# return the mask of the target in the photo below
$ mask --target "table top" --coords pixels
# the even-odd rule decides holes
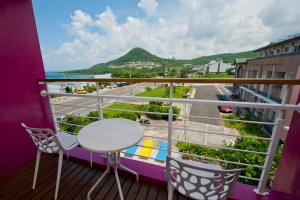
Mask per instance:
[[[94,122],[89,124],[81,129],[78,135],[78,141],[80,145],[90,151],[97,152],[111,152],[120,151],[128,148],[136,144],[143,138],[144,130],[141,125],[137,122],[132,121],[127,119],[121,119],[117,118],[115,119],[105,119]]]

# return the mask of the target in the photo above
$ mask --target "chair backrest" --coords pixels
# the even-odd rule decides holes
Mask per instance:
[[[213,169],[213,165],[205,164],[206,163],[196,164],[200,162],[198,162],[179,159],[168,156],[166,165],[166,175],[169,183],[175,188],[182,194],[186,196],[191,197],[195,199],[208,200],[221,200],[225,199],[230,195],[242,169],[225,170],[219,169]]]
[[[21,126],[24,127],[26,131],[32,139],[37,148],[41,151],[45,153],[57,153],[60,149],[61,151],[62,147],[57,138],[55,134],[51,129],[45,128],[36,128],[28,127],[25,123],[21,123]]]

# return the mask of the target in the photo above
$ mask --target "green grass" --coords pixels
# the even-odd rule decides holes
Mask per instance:
[[[147,97],[155,97],[168,98],[169,96],[169,87],[158,87],[160,88],[150,89],[145,91],[136,95],[136,96]],[[188,97],[186,95],[191,91],[192,87],[190,86],[177,86],[175,87],[174,88],[174,98],[184,98]]]
[[[207,74],[202,74],[197,76],[197,78],[234,78],[234,75],[233,74],[223,73],[215,74],[217,73],[211,73]]]

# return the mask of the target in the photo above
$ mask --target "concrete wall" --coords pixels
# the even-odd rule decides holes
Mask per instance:
[[[48,103],[47,98],[43,98],[39,95],[41,87],[37,83],[37,78],[44,78],[45,76],[40,48],[37,33],[31,0],[2,0],[0,4],[0,64],[1,68],[0,77],[1,92],[0,107],[0,179],[19,168],[27,164],[35,158],[35,148],[31,139],[21,127],[19,123],[24,122],[31,126],[42,127],[52,127],[52,120]]]

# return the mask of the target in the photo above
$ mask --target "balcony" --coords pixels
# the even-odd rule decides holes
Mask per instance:
[[[37,35],[31,1],[27,0],[5,0],[1,3],[0,22],[3,31],[0,32],[1,50],[0,66],[4,66],[1,72],[2,94],[0,101],[1,152],[0,167],[1,187],[0,199],[53,199],[57,156],[42,155],[40,172],[36,190],[31,190],[34,162],[36,150],[31,140],[19,124],[25,122],[36,127],[61,128],[61,121],[56,121],[59,111],[54,109],[55,105],[48,97],[55,96],[64,96],[88,99],[93,99],[95,106],[74,105],[80,109],[96,110],[99,116],[94,118],[101,119],[101,115],[107,108],[105,104],[108,99],[111,103],[120,102],[138,102],[149,103],[149,101],[163,102],[171,108],[167,113],[161,114],[167,116],[167,120],[162,124],[142,125],[146,128],[164,129],[158,136],[150,135],[144,135],[153,139],[168,141],[169,146],[168,153],[173,155],[187,157],[205,162],[216,162],[226,166],[234,165],[234,167],[249,168],[258,173],[255,178],[242,174],[230,199],[295,199],[299,198],[299,143],[300,117],[298,113],[300,104],[286,104],[283,99],[282,104],[227,101],[219,101],[215,99],[176,99],[172,97],[172,89],[170,89],[170,98],[141,97],[126,95],[100,94],[102,93],[80,95],[50,92],[47,88],[47,84],[51,82],[67,82],[63,80],[46,80],[43,65],[39,42]],[[93,160],[93,168],[89,167],[89,152],[82,148],[76,148],[70,154],[69,160],[64,159],[61,187],[59,191],[59,198],[68,199],[78,198],[83,199],[91,186],[102,172],[104,161],[98,154],[92,154]],[[127,199],[166,199],[166,182],[164,177],[165,163],[156,163],[149,157],[149,161],[122,157],[122,162],[141,174],[141,182],[135,183],[132,176],[121,171],[121,176],[122,187]],[[190,106],[196,105],[204,109],[209,107],[228,106],[244,108],[269,109],[278,113],[276,123],[242,119],[224,119],[220,117],[209,117],[205,115],[190,115],[186,112],[173,114],[172,106],[178,104]],[[66,80],[69,82],[127,82],[134,83],[149,82],[166,83],[175,86],[182,83],[199,85],[204,83],[217,84],[265,84],[300,85],[300,80],[248,79],[127,79],[94,80]],[[247,124],[267,124],[273,127],[273,132],[271,136],[267,137],[234,134],[229,131],[212,130],[212,126],[198,127],[190,127],[187,122],[192,118],[221,121],[236,122]],[[216,157],[179,150],[176,145],[178,142],[191,143],[211,149],[216,152],[238,152],[248,159],[247,155],[263,155],[260,165],[253,164],[251,159],[241,161],[219,158],[220,153]],[[227,146],[222,143],[212,144],[209,139],[219,141],[223,137],[232,139],[243,138],[264,140],[268,144],[264,152],[257,149],[238,149],[229,142]],[[95,194],[100,199],[118,199],[116,187],[111,176],[109,176]],[[274,159],[280,134],[284,129],[289,131],[277,170],[270,176],[271,166]],[[294,116],[289,128],[283,125],[281,114],[286,111],[290,112],[289,117]],[[174,115],[181,118],[180,123],[173,120]],[[178,133],[186,133],[186,137],[176,137]],[[175,193],[175,199],[184,199],[184,197]],[[66,101],[61,106],[70,106]],[[121,113],[129,110],[119,109]],[[150,111],[139,111],[144,114]],[[262,195],[268,191],[269,195]],[[191,133],[194,137],[188,138]],[[272,179],[272,184],[268,183]]]
[[[84,118],[92,120],[101,120],[106,110],[110,110],[128,113],[138,113],[144,115],[150,114],[165,115],[168,120],[156,125],[157,120],[152,120],[151,124],[140,123],[146,129],[144,138],[150,138],[155,141],[167,141],[169,155],[203,161],[210,163],[218,163],[223,166],[246,169],[250,167],[257,170],[259,175],[255,178],[242,173],[239,180],[243,183],[251,183],[251,185],[238,183],[232,198],[241,198],[240,190],[244,190],[243,199],[246,199],[245,194],[252,200],[257,195],[267,192],[270,186],[268,182],[272,180],[269,175],[281,133],[284,128],[282,115],[286,110],[300,110],[299,106],[286,104],[268,103],[225,101],[191,98],[174,98],[174,90],[184,82],[186,86],[199,88],[202,82],[212,82],[216,84],[238,82],[247,84],[270,82],[286,84],[286,88],[291,84],[298,84],[299,80],[269,80],[251,79],[231,80],[221,79],[217,80],[209,79],[83,79],[41,79],[35,84],[39,84],[41,99],[49,99],[55,128],[65,132],[64,125],[80,128],[84,125],[69,123],[56,117],[60,115]],[[136,152],[134,158],[129,158],[122,154],[122,162],[139,173],[142,178],[142,183],[133,183],[132,177],[124,172],[121,180],[125,195],[130,196],[132,192],[136,198],[148,198],[156,199],[166,195],[167,191],[165,187],[158,188],[157,184],[165,186],[164,170],[165,162],[156,162],[154,157],[149,156],[147,160],[138,158],[140,153]],[[70,195],[75,194],[67,192],[75,186],[77,195],[86,195],[86,190],[100,173],[96,173],[97,169],[105,167],[105,159],[99,154],[92,153],[93,168],[88,167],[90,156],[89,151],[79,147],[69,152],[70,160],[64,163],[61,196],[66,199],[71,199]],[[22,196],[36,198],[52,196],[53,181],[55,176],[45,175],[55,162],[55,156],[47,156],[44,161],[46,165],[41,173],[41,187],[35,191],[30,190],[31,179],[33,168],[33,162],[2,182],[3,185],[16,185],[20,193],[11,192],[3,187],[2,194],[17,199]],[[276,123],[244,119],[231,119],[217,117],[192,115],[185,109],[178,113],[173,113],[174,105],[183,108],[191,108],[195,105],[201,105],[206,107],[229,106],[242,109],[247,108],[277,110]],[[190,118],[196,118],[215,121],[261,125],[267,125],[273,127],[272,135],[268,137],[236,134],[227,131],[223,132],[215,126],[211,125],[212,129],[202,128],[198,126],[191,127],[195,122],[189,124]],[[152,87],[150,83],[155,83],[154,89],[161,83],[169,83],[169,94],[170,98],[145,97],[131,96],[134,92],[130,91],[128,95],[112,95],[116,89],[111,89],[104,94],[98,86],[101,82],[129,82],[134,85],[122,86],[121,90],[140,87],[138,84],[148,84],[141,87]],[[223,150],[228,153],[238,152],[244,155],[261,155],[265,158],[261,166],[250,162],[219,158],[181,150],[178,146],[179,142],[215,150]],[[76,82],[89,83],[94,83],[97,87],[96,92],[89,94],[84,94],[53,92],[45,90],[52,82],[68,84]],[[169,106],[169,111],[165,113],[157,112],[150,112],[146,110],[114,109],[108,105],[129,103],[144,104],[150,102],[162,102]],[[245,140],[250,139],[267,141],[268,147],[265,152],[256,149],[238,148],[234,145],[224,143],[225,140],[236,142],[237,138]],[[116,187],[109,177],[96,194],[100,199],[110,198],[118,198]],[[74,105],[65,101],[54,101],[53,97],[64,97],[82,99],[84,103]],[[87,114],[93,111],[98,114],[95,117]],[[152,151],[162,150],[157,146],[153,146]],[[154,130],[160,130],[158,134],[150,134]],[[143,143],[138,143],[139,148],[144,148]],[[61,113],[64,109],[68,109],[68,113]],[[287,98],[288,90],[282,97]],[[179,199],[184,197],[176,193]],[[174,121],[174,116],[181,120]],[[272,191],[270,197],[277,193]],[[51,173],[56,173],[54,168]],[[75,111],[69,109],[75,107]],[[68,133],[77,134],[73,131]],[[23,184],[18,184],[20,180]],[[85,110],[89,112],[80,112]]]

